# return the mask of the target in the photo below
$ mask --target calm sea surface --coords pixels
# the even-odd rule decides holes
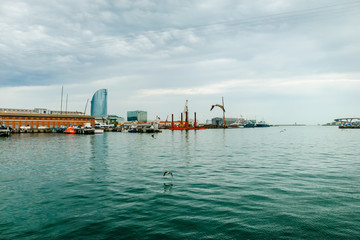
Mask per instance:
[[[8,138],[0,138],[0,239],[360,239],[360,129],[342,130],[335,127],[286,127],[286,131],[280,132],[283,128],[209,130],[182,132],[163,131],[152,138],[151,134],[107,133],[92,136],[56,134],[15,134]],[[163,176],[164,171],[172,171],[174,176]]]

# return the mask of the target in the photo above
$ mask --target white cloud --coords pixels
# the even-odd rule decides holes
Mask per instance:
[[[47,2],[36,0],[31,2],[3,0],[0,6],[0,102],[14,107],[47,105],[57,109],[61,85],[65,85],[72,100],[72,107],[82,109],[87,98],[100,88],[109,88],[109,111],[121,112],[129,108],[147,108],[152,113],[167,114],[166,109],[191,97],[199,109],[208,109],[208,103],[225,94],[235,115],[242,112],[264,112],[275,119],[279,116],[286,118],[280,111],[271,113],[269,109],[279,109],[290,111],[293,105],[303,113],[295,116],[304,117],[306,111],[313,112],[317,103],[321,104],[324,117],[318,116],[318,122],[330,117],[329,112],[356,112],[359,108],[355,92],[359,90],[359,72],[358,65],[360,53],[360,18],[356,11],[356,2],[350,1],[339,2],[335,0],[310,2],[301,0],[291,1],[278,0],[270,2],[261,0],[249,1],[200,1],[195,3],[189,0],[165,2],[145,1],[55,1]],[[336,104],[344,99],[350,102],[346,107]]]
[[[143,89],[137,90],[138,94],[134,97],[141,97],[145,98],[154,96],[167,95],[183,95],[184,97],[192,95],[208,95],[225,94],[233,92],[237,92],[239,93],[246,92],[247,94],[252,93],[257,93],[262,92],[267,94],[292,96],[301,95],[305,96],[310,95],[315,95],[322,92],[322,90],[335,89],[345,89],[349,90],[352,88],[360,88],[360,75],[350,75],[328,74],[326,75],[299,77],[280,79],[268,79],[265,81],[258,79],[244,79],[223,81],[213,84],[207,84],[196,87],[174,88],[165,88]]]

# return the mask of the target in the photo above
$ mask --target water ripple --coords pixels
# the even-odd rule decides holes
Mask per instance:
[[[357,144],[359,135],[353,131],[343,132],[336,128],[299,127],[287,129],[286,135],[279,133],[277,128],[263,129],[209,130],[198,132],[176,132],[166,131],[157,135],[156,141],[147,135],[118,133],[106,133],[94,136],[71,136],[58,134],[16,135],[0,142],[1,149],[13,149],[0,154],[0,225],[1,239],[204,239],[356,239],[360,234],[359,202],[360,198],[360,165],[357,158],[360,154]],[[172,171],[175,175],[163,177],[163,171]]]

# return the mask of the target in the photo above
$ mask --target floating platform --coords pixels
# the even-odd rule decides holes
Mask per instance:
[[[49,128],[45,129],[14,129],[13,128],[12,133],[58,133],[56,132],[60,133],[64,132],[65,129],[55,128]]]
[[[208,129],[224,129],[224,126],[220,126],[215,124],[205,124],[200,126],[203,128]],[[226,126],[225,128],[227,128]]]
[[[163,131],[156,129],[151,129],[147,128],[145,129],[140,128],[138,129],[131,129],[127,131],[130,133],[160,133]]]
[[[95,134],[95,128],[87,128],[83,129],[75,129],[77,135],[78,134]]]
[[[207,128],[193,127],[187,127],[189,128],[183,127],[172,127],[168,129],[171,130],[204,130]]]

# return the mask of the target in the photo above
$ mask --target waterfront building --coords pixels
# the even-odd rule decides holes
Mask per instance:
[[[107,115],[107,89],[99,89],[101,90],[97,90],[94,94],[91,101],[91,116],[101,117],[106,117]]]
[[[218,126],[222,126],[223,124],[223,118],[217,117],[213,118],[212,117],[211,123]],[[233,123],[234,123],[239,119],[237,118],[225,118],[225,124],[228,126]]]
[[[95,118],[91,116],[87,115],[78,115],[56,114],[22,113],[4,112],[0,112],[0,125],[9,126],[15,129],[22,127],[28,126],[33,129],[44,128],[55,128],[66,127],[70,125],[76,126],[80,125],[85,127],[85,124],[95,125]]]
[[[106,119],[108,122],[113,124],[113,123],[117,122],[117,123],[125,121],[126,120],[122,117],[120,117],[116,115],[108,115],[106,118]]]
[[[0,112],[15,113],[20,113],[45,114],[58,114],[77,115],[84,115],[84,113],[76,111],[65,111],[51,110],[44,108],[27,109],[23,109],[5,108],[0,108]]]
[[[128,111],[127,114],[127,121],[134,121],[143,122],[147,122],[147,112],[145,111],[137,110],[135,111]]]
[[[123,122],[126,120],[122,117],[120,117],[116,115],[109,115],[105,117],[94,117],[95,119],[95,123],[101,125],[105,125],[120,124],[118,123]]]

